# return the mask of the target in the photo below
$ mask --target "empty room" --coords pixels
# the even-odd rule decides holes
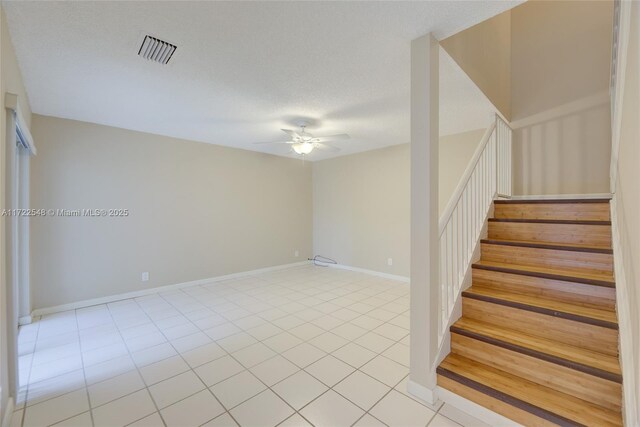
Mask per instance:
[[[556,1],[42,1],[0,0],[0,90],[4,106],[0,145],[0,427],[183,427],[212,426],[366,427],[617,426],[640,427],[640,125],[640,2],[634,0]]]

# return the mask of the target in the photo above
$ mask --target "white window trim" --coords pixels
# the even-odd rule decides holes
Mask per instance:
[[[37,155],[37,150],[31,133],[18,105],[18,96],[15,94],[7,92],[5,95],[5,108],[13,111],[15,119],[16,129],[19,134],[20,134],[21,140],[25,142],[26,146],[25,148],[33,155]]]

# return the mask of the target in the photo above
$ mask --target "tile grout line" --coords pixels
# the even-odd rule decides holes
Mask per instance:
[[[30,364],[28,377],[26,381],[27,381],[25,394],[24,399],[24,408],[21,420],[20,425],[22,427],[24,426],[24,422],[26,415],[28,404],[29,393],[31,384],[30,385],[30,380],[33,367],[33,363],[35,356],[38,340],[40,332],[40,327],[41,325],[38,321],[38,325],[36,333],[36,338],[34,344],[34,348]],[[18,370],[20,370],[20,363],[18,357]],[[19,352],[19,342],[18,344],[18,354]],[[18,373],[18,379],[19,377],[19,371]]]
[[[207,423],[213,420],[226,413],[239,425],[237,421],[226,407],[214,393],[210,389],[206,382],[202,379],[191,365],[185,360],[180,351],[177,350],[173,344],[166,336],[162,330],[159,331],[166,337],[169,343],[176,352],[187,366],[188,366],[190,371],[194,373],[205,387],[205,388],[218,402],[225,411],[221,414],[219,414],[211,419],[207,420],[202,425]],[[199,391],[171,404],[170,406],[174,405],[184,400],[189,398],[194,395],[204,390]],[[204,333],[198,326],[192,323],[190,319],[187,318],[187,321],[194,325],[197,329]],[[161,294],[158,295],[168,303],[173,306],[173,304],[165,299]],[[226,350],[220,346],[222,350],[226,352]],[[181,311],[181,315],[185,316],[184,315]],[[139,305],[138,301],[135,303]],[[231,356],[230,354],[227,355]],[[243,366],[245,365],[240,364]],[[210,362],[205,362],[208,363]],[[180,375],[182,374],[177,374]]]
[[[171,340],[165,341],[165,343],[176,340],[181,338],[183,337],[178,337],[173,340]],[[229,322],[226,323],[233,323],[233,321],[229,319]],[[108,359],[104,361],[106,361],[115,359],[117,356],[112,359]],[[245,347],[242,347],[237,350],[237,351],[241,351],[240,350]],[[184,336],[194,335],[195,333],[193,334],[188,334]],[[141,351],[142,351],[147,348],[141,348],[140,352]],[[152,323],[153,321],[151,318],[149,323]],[[256,343],[260,342],[260,343],[264,341],[256,341]],[[199,330],[203,332],[202,328],[198,328],[201,329]],[[248,331],[248,329],[244,329],[244,331]],[[232,336],[236,334],[232,334],[228,336]],[[302,341],[299,345],[303,343],[305,341]],[[152,348],[154,346],[149,346],[149,348]],[[331,332],[326,330],[325,330],[325,332]],[[95,349],[101,348],[103,347],[98,347]],[[268,339],[270,337],[268,337],[264,339]],[[196,347],[192,348],[194,349],[198,348]],[[224,337],[220,339],[227,338],[225,337]],[[313,339],[314,338],[310,338],[309,340]],[[242,320],[241,318],[238,320]],[[288,331],[284,331],[282,332],[286,332]],[[156,327],[158,326],[156,325],[155,325]],[[299,337],[300,336],[296,337],[299,338]]]
[[[77,413],[61,420],[56,421],[54,425],[70,419],[88,412],[90,416],[92,425],[94,425],[93,416],[91,412],[91,401],[86,380],[86,376],[84,372],[84,363],[80,341],[80,330],[78,326],[77,319],[76,309],[72,310],[67,311],[69,312],[73,312],[73,316],[77,327],[78,337],[78,346],[80,349],[80,354],[81,364],[83,372],[83,376],[84,388],[87,398],[88,410]],[[60,397],[76,392],[81,389],[76,389],[51,398],[30,406],[34,406],[41,403]],[[25,406],[25,414],[26,412],[27,405]],[[65,375],[64,373],[59,376]],[[42,381],[48,381],[46,379]],[[70,373],[75,371],[71,371]]]
[[[80,334],[80,329],[77,316],[77,310],[74,310],[74,317],[76,322],[76,326],[78,329],[78,345],[80,349],[80,353],[82,368],[83,379],[85,387],[85,391],[87,398],[87,402],[88,404],[90,417],[92,425],[95,426],[91,402],[91,399],[86,378],[86,373],[84,367],[84,357],[82,349],[82,344]]]
[[[303,409],[314,401],[321,397],[323,395],[327,393],[328,391],[333,390],[334,392],[338,392],[332,389],[334,387],[330,387],[318,396],[311,401],[306,404],[298,410],[295,409],[274,390],[271,388],[274,386],[294,375],[295,375],[301,371],[303,371],[308,374],[315,378],[316,377],[304,370],[304,368],[300,368],[296,365],[299,369],[294,373],[284,378],[283,378],[272,386],[270,386],[263,381],[258,377],[256,377],[256,378],[266,386],[268,390],[272,392],[282,400],[296,412],[289,417],[287,417],[287,419],[296,414],[300,415],[301,417],[309,422],[300,412]],[[232,358],[242,366],[244,367],[246,371],[248,371],[255,377],[255,375],[251,372],[250,368],[248,368],[239,361],[227,350],[223,347],[221,345],[221,348],[228,353],[226,354]],[[264,390],[252,396],[243,401],[243,402],[239,403],[233,407],[228,410],[227,411],[232,418],[236,421],[230,413],[230,410],[235,408],[239,406],[245,402],[251,399],[257,395],[263,393],[264,391]],[[289,360],[285,358],[287,357],[282,356],[282,353],[277,353],[277,354],[257,364],[256,366],[267,361],[272,359],[278,356],[282,357],[286,360]],[[340,396],[341,396],[351,403],[355,405],[356,407],[361,408],[353,402],[348,399],[340,394]],[[217,384],[227,380],[228,379],[240,374],[241,373],[236,373],[238,374],[233,375],[230,377],[220,381]],[[345,344],[341,346],[334,350],[335,351],[345,346],[351,342],[353,342],[354,341],[350,341]],[[317,347],[310,343],[309,342],[312,338],[310,340],[304,341],[298,345],[302,345],[302,343],[308,343],[313,346],[317,348]],[[320,359],[318,360],[320,360],[328,356],[333,354],[329,353],[328,353]],[[406,335],[402,338],[393,344],[398,343],[398,342],[406,337]],[[232,320],[226,318],[229,322],[235,324]],[[384,357],[381,353],[376,353],[377,356],[381,356]],[[235,351],[239,351],[249,346],[246,346]],[[295,316],[295,312],[294,313],[290,313],[287,315],[291,315]],[[263,341],[258,340],[257,343],[263,343],[264,345]],[[382,351],[385,351],[392,346],[389,346]],[[340,381],[334,385],[334,386],[338,384],[343,380],[346,378],[346,377]],[[392,317],[395,318],[399,316],[403,314],[397,314],[399,315]],[[242,329],[244,333],[247,333],[245,329],[239,328]],[[348,377],[353,374],[353,372],[346,376]],[[324,333],[330,332],[330,329],[328,332],[326,329]],[[403,377],[398,383],[402,381],[405,377]],[[390,388],[389,392],[395,388],[392,388],[394,387]],[[343,322],[340,326],[346,323],[347,322]],[[357,367],[354,372],[359,370]],[[169,304],[174,305],[170,303],[172,302],[167,301]],[[325,315],[330,315],[330,313],[326,313]],[[310,323],[312,322],[306,322],[302,324]],[[364,313],[359,316],[357,317],[359,317],[365,314]],[[248,315],[244,317],[248,317],[252,315]],[[237,334],[233,334],[229,336],[237,335]],[[320,349],[320,350],[324,352],[324,349]],[[363,374],[367,375],[367,374],[361,371]],[[292,336],[294,334],[288,333]],[[297,345],[292,347],[294,349]],[[265,319],[265,321],[269,322],[270,323],[269,321]],[[223,405],[224,409],[225,408],[227,407]],[[373,309],[369,311],[371,311],[375,309],[374,307]],[[296,338],[300,339],[300,338],[296,336]],[[365,410],[365,414],[368,413]],[[317,363],[315,362],[314,362],[310,364]],[[327,385],[323,383],[326,387]],[[224,314],[221,315],[224,317]],[[164,297],[160,296],[164,299]],[[284,316],[282,317],[286,317],[288,316]],[[321,383],[323,382],[319,380]],[[342,319],[338,319],[341,320],[342,322]],[[277,328],[277,325],[273,325],[276,326]],[[362,335],[366,335],[366,332],[365,334]],[[252,338],[256,339],[255,337]],[[265,338],[268,339],[269,337]],[[252,344],[248,345],[252,345],[254,344]],[[267,347],[269,347],[268,344]],[[291,363],[290,360],[289,363]],[[317,377],[316,380],[318,380]],[[318,304],[319,305],[322,303]],[[259,314],[258,315],[260,318]],[[387,322],[383,323],[384,324]],[[286,332],[288,331],[283,331]],[[240,332],[237,333],[239,334]],[[323,334],[318,334],[321,335]],[[385,338],[387,337],[382,337]],[[208,363],[210,362],[205,362]]]
[[[304,416],[299,412],[330,391],[333,391],[338,394],[349,402],[354,405],[358,408],[362,410],[363,409],[352,401],[347,397],[343,395],[338,391],[333,388],[341,383],[355,372],[359,372],[390,388],[382,397],[373,404],[369,410],[364,410],[363,414],[356,420],[354,424],[363,417],[368,414],[379,421],[374,415],[369,412],[375,406],[389,394],[394,391],[396,391],[395,388],[401,382],[408,376],[408,374],[402,377],[395,385],[390,387],[387,384],[383,383],[377,379],[372,377],[367,373],[362,371],[358,368],[351,366],[353,365],[346,364],[356,369],[332,386],[328,387],[329,388],[295,412],[301,415],[304,419]],[[400,342],[401,345],[401,341],[406,338],[407,334],[395,341],[387,337],[380,335],[372,330],[369,331],[351,340],[347,340],[347,339],[338,335],[337,336],[344,339],[348,341],[347,343],[337,348],[331,352],[327,354],[318,360],[321,360],[327,356],[330,355],[335,358],[332,354],[336,351],[351,343],[358,345],[355,341],[355,339],[359,338],[369,333],[373,333],[382,337],[388,339],[394,343],[385,348],[380,352],[372,352],[376,355],[368,361],[364,363],[361,367],[365,365],[375,358],[379,356],[383,357],[395,363],[399,363],[381,354]],[[376,329],[383,325],[388,324],[398,327],[397,325],[390,323],[390,321],[399,317],[403,315],[407,310],[406,310],[401,313],[392,313],[395,315],[390,319],[384,322],[379,326],[374,329]],[[322,381],[317,378],[312,374],[306,371],[304,367],[300,369],[295,373],[285,378],[274,384],[274,386],[284,381],[288,378],[292,376],[297,374],[298,372],[303,371],[308,374],[320,381],[322,383]],[[368,313],[377,309],[380,309],[380,307],[373,307],[372,309],[364,313],[354,312],[360,315],[351,320],[364,316]],[[345,321],[342,319],[338,319],[344,322],[342,324],[330,330],[325,330],[325,333],[328,332],[332,333],[333,330],[351,321]],[[302,342],[312,345],[317,348],[314,344],[309,342],[316,337],[307,340]],[[400,296],[390,301],[393,302],[399,299],[403,297]],[[434,412],[434,417],[437,413],[437,411],[433,411],[431,408],[427,408]],[[308,321],[303,324],[313,323]],[[374,295],[379,295],[380,293],[384,293],[384,291],[376,294]],[[279,396],[275,390],[271,390],[275,393]],[[349,306],[344,307],[340,307],[348,309]],[[295,312],[290,314],[295,316]],[[325,315],[330,315],[330,313],[326,313]],[[301,337],[295,336],[299,339]],[[325,350],[320,348],[323,352]],[[316,361],[307,366],[317,362]],[[328,385],[323,383],[326,387]],[[380,318],[375,320],[381,320]],[[364,348],[370,351],[370,349]],[[317,336],[322,335],[321,333]],[[429,422],[432,420],[430,418]],[[338,297],[333,299],[340,298]],[[286,356],[284,356],[286,360]],[[383,424],[387,424],[383,422]]]
[[[123,397],[125,397],[131,394],[138,392],[140,390],[137,390],[131,393],[129,393],[125,395],[123,395],[118,398],[112,400],[108,402],[105,402],[97,407],[102,406],[113,401]],[[233,359],[237,361],[238,360],[234,358],[231,353],[229,353],[226,349],[222,348],[222,350],[226,352],[227,354],[228,355],[233,358]],[[185,373],[183,372],[178,374],[177,374],[171,377],[166,378],[166,379],[159,382],[159,383],[166,380],[182,374]],[[241,366],[245,367],[245,370],[250,371],[250,368],[247,368],[238,361],[238,364],[239,362]],[[299,372],[299,371],[304,370],[304,368],[300,368],[299,370],[298,368],[298,371],[295,371],[297,372],[291,375],[294,375]],[[236,375],[234,375],[230,377],[220,381],[221,382],[215,383],[217,384],[226,380],[234,376]],[[281,354],[277,354],[275,355],[270,358],[265,360],[266,361],[279,355]],[[266,384],[265,382],[265,386],[270,389],[271,389],[272,385],[271,387],[267,385]],[[283,379],[278,382],[281,382],[285,380],[285,379],[289,377],[289,376],[285,378],[283,378]],[[238,406],[242,403],[244,403],[244,401],[242,402],[233,407],[234,409],[237,405]],[[323,355],[323,358],[327,356],[328,355],[330,355],[330,353],[327,353],[327,355],[326,353],[324,357]],[[379,355],[385,357],[380,353],[376,353],[374,354]],[[165,360],[167,359],[163,359],[161,360],[153,363],[157,363],[163,360]],[[250,399],[250,398],[255,397],[255,395],[245,400],[245,401]],[[173,403],[178,403],[180,401],[185,399],[182,399],[176,402]],[[364,374],[368,376],[369,375],[363,372],[363,374]],[[107,381],[110,379],[107,379],[103,381]],[[210,362],[205,362],[205,364],[208,363]],[[301,343],[299,344],[297,345],[299,345],[303,344]],[[189,370],[193,370],[193,368],[192,368]],[[258,381],[259,379],[262,383],[262,381],[258,378]],[[191,396],[187,396],[186,398],[187,398]],[[169,357],[173,357],[175,356],[171,356]],[[95,384],[101,383],[99,382]],[[314,361],[312,364],[315,363]],[[150,386],[145,387],[147,388]],[[260,392],[261,393],[256,393],[258,394],[262,393]],[[323,352],[325,351],[323,350],[322,350]],[[213,360],[218,360],[216,359],[215,359]],[[150,366],[148,365],[147,365],[145,366]],[[198,366],[203,366],[201,365],[200,365]],[[252,372],[253,377],[254,376]],[[262,363],[265,361],[261,362]],[[275,385],[278,383],[274,384]],[[305,343],[304,341],[303,343]],[[178,352],[177,354],[179,354]],[[333,357],[335,357],[334,355]],[[186,372],[188,371],[184,371]],[[376,381],[378,381],[377,379]],[[353,403],[352,401],[351,403]],[[171,406],[170,404],[169,406]],[[197,373],[196,374],[197,376]],[[274,392],[275,394],[275,391]],[[224,408],[224,405],[223,406]]]
[[[350,403],[354,405],[358,408],[362,410],[362,408],[353,402],[347,397],[343,395],[333,388],[339,384],[347,378],[357,371],[362,373],[363,374],[368,376],[376,381],[380,382],[380,381],[372,377],[365,372],[361,371],[360,372],[360,368],[356,368],[351,365],[347,364],[348,365],[352,367],[356,369],[355,370],[342,379],[332,386],[328,386],[327,390],[326,390],[318,396],[306,404],[298,410],[295,411],[306,420],[306,418],[299,412],[301,411],[305,408],[324,395],[330,391],[334,391],[334,392],[339,394],[340,396],[344,398]],[[378,356],[384,357],[388,359],[388,358],[381,353],[387,350],[394,345],[398,343],[406,337],[406,335],[401,338],[397,340],[391,345],[382,350],[382,352],[372,352],[376,355],[364,364],[363,363],[362,367]],[[406,376],[405,374],[394,386],[390,387],[386,384],[381,382],[383,384],[388,387],[389,387],[389,391],[384,394],[379,400],[374,403],[370,409],[374,407],[378,403],[392,391],[396,389],[394,388],[407,377]],[[298,372],[303,371],[308,374],[315,378],[316,380],[320,381],[323,385],[327,386],[328,385],[324,383],[313,375],[313,374],[306,371],[305,368],[301,368],[293,374],[284,378],[278,382],[274,384],[274,386],[284,381],[288,378],[292,376],[297,374]],[[339,347],[332,351],[333,352],[328,353],[320,359],[318,361],[330,355],[335,358],[332,353],[342,348],[350,343],[354,343],[354,340],[348,340],[342,337],[338,336],[339,337],[344,339],[348,341],[347,343]],[[375,307],[370,310],[364,313],[357,313],[360,315],[351,320],[353,320],[364,315],[378,308]],[[373,417],[376,418],[371,414],[370,414],[368,410],[364,410],[364,412],[362,416],[356,420],[356,422],[360,419],[365,415],[368,414]],[[303,343],[307,343],[317,348],[314,344],[309,342],[316,337],[314,337],[306,341],[303,341]],[[397,314],[389,320],[391,320],[403,315],[404,311],[403,313],[395,313],[393,314]],[[271,387],[267,386],[270,390],[280,397],[280,396],[276,391],[271,389]],[[356,339],[360,337],[365,335],[370,332],[374,332],[371,329],[370,331],[363,334],[356,338]],[[337,326],[336,327],[336,328],[345,324],[350,321],[345,322],[344,320],[341,325]],[[330,332],[330,334],[334,328],[330,330],[325,330],[325,333]],[[387,324],[389,322],[387,321],[383,321],[382,325]],[[397,299],[402,298],[402,296],[393,300],[394,301]],[[305,322],[307,323],[302,323],[304,324],[311,323],[313,322]],[[290,314],[295,316],[295,312]],[[392,362],[399,363],[390,359]],[[316,362],[312,362],[309,366],[312,364],[316,363],[317,361]],[[326,313],[325,315],[330,315],[330,313]],[[389,339],[389,338],[382,336],[384,338]],[[319,349],[324,352],[324,349]],[[286,359],[286,356],[280,356],[283,357]],[[276,356],[271,357],[275,359]],[[243,403],[239,403],[241,404],[235,405],[238,406]],[[322,335],[321,333],[317,336]],[[300,337],[295,336],[299,339]],[[368,349],[366,349],[370,351],[372,350]],[[347,307],[343,307],[343,308],[347,308],[348,306]],[[383,325],[377,326],[379,327]],[[262,343],[262,341],[258,342]],[[342,322],[342,319],[338,319],[341,320]],[[290,418],[289,416],[287,419]],[[380,293],[376,294],[377,295]],[[379,320],[381,319],[376,319]],[[398,325],[393,325],[396,326]],[[392,341],[394,340],[389,340]],[[291,347],[294,348],[296,347]],[[282,354],[277,354],[280,355]],[[271,359],[266,359],[269,360]],[[248,400],[251,398],[247,399]]]
[[[317,325],[313,323],[313,320],[308,320],[303,318],[299,318],[296,314],[302,311],[306,308],[311,308],[315,307],[346,297],[350,294],[357,293],[361,294],[362,288],[356,290],[350,289],[349,293],[344,293],[341,295],[335,294],[329,290],[325,289],[325,286],[321,283],[313,287],[317,292],[312,295],[302,292],[294,290],[287,286],[283,286],[282,284],[278,284],[278,282],[266,282],[270,286],[276,286],[287,289],[291,291],[284,295],[280,295],[278,297],[288,299],[292,303],[300,304],[306,306],[298,310],[290,311],[284,311],[284,315],[271,320],[265,318],[260,316],[259,313],[278,308],[268,303],[266,304],[273,308],[266,308],[262,310],[255,312],[256,311],[247,310],[240,306],[235,302],[239,299],[231,300],[223,296],[220,298],[227,302],[220,303],[213,306],[201,304],[203,308],[209,311],[213,314],[220,316],[227,321],[221,324],[228,323],[232,324],[237,328],[236,322],[248,317],[252,316],[256,316],[261,318],[264,322],[278,328],[281,332],[277,334],[286,333],[295,337],[301,341],[289,349],[294,348],[304,343],[309,344],[315,348],[319,348],[309,341],[313,340],[316,337],[322,335],[326,333],[330,333],[333,335],[345,340],[346,342],[341,346],[335,349],[328,353],[324,349],[320,348],[324,355],[320,360],[325,357],[330,355],[334,358],[333,353],[343,347],[349,344],[349,343],[353,343],[357,345],[354,340],[365,335],[372,332],[376,335],[383,337],[381,338],[389,339],[389,338],[372,331],[386,324],[391,325],[398,328],[399,326],[389,322],[399,317],[404,315],[408,310],[404,310],[401,312],[392,312],[384,309],[383,306],[393,303],[401,299],[407,298],[405,293],[405,295],[395,294],[391,294],[392,298],[388,301],[383,304],[373,305],[374,306],[369,305],[371,309],[361,313],[352,310],[348,308],[353,305],[359,302],[353,302],[347,305],[341,304],[337,304],[333,303],[334,306],[339,307],[336,309],[328,312],[315,310],[322,314],[315,319],[317,319],[322,317],[329,316],[334,318],[340,321],[340,324],[330,329],[326,329],[323,327],[319,328],[323,330],[323,332],[308,339],[302,338],[299,335],[291,334],[290,330],[303,325],[307,324],[311,324],[317,327]],[[371,312],[380,309],[387,311],[393,315],[390,319],[386,320],[375,318],[374,319],[382,322],[381,324],[372,329],[368,329],[367,331],[352,339],[348,339],[334,333],[333,330],[344,325],[349,323],[356,319],[366,315]],[[198,331],[207,335],[204,329],[196,324],[192,323],[195,321],[187,317],[189,313],[198,310],[195,310],[184,312],[182,304],[176,305],[176,301],[172,301],[165,298],[165,295],[172,295],[179,292],[185,295],[182,295],[188,299],[194,299],[194,296],[184,290],[180,290],[177,292],[164,293],[160,293],[154,294],[154,298],[159,297],[174,308],[177,312],[176,316],[170,316],[166,318],[168,318],[180,316],[184,317],[186,320],[185,324],[188,323],[194,326]],[[295,317],[303,321],[300,325],[287,329],[283,329],[273,324],[273,320],[277,320],[289,316]],[[285,360],[289,360],[282,354],[289,350],[279,352],[274,355],[255,365],[248,367],[237,360],[233,355],[230,350],[228,350],[224,347],[218,345],[223,351],[235,361],[239,363],[243,367],[245,371],[249,371],[255,378],[255,375],[251,371],[252,367],[260,364],[277,356],[282,356]],[[327,299],[323,299],[315,298],[321,301],[311,306],[303,304],[297,301],[301,299],[305,299],[312,298],[314,294],[315,296],[322,292],[329,292],[334,298]],[[382,354],[390,348],[399,343],[402,344],[401,341],[405,339],[407,335],[402,336],[404,337],[394,340],[390,339],[393,343],[385,348],[378,352],[374,351],[372,352],[374,355],[366,364],[377,357],[380,356],[395,363],[399,363],[391,359],[390,359],[385,355]],[[153,318],[149,316],[149,312],[146,307],[141,306],[137,298],[133,298],[129,300],[131,300],[143,311],[145,315],[154,326],[159,329],[160,333],[166,338],[167,338],[163,329],[167,328],[158,328],[156,322]],[[341,318],[337,318],[331,315],[331,314],[343,309],[354,311],[353,312],[358,315],[348,320]],[[253,338],[256,342],[249,345],[253,345],[257,343],[260,343],[264,345],[264,341],[272,337],[270,336],[265,338],[261,340],[257,339],[248,332],[251,328],[239,327],[240,331],[225,337],[220,338],[220,340],[240,333],[244,333]],[[224,313],[229,312],[236,310],[237,309],[243,309],[248,313],[244,316],[235,318],[225,317]],[[247,289],[239,289],[237,286],[232,288],[234,292],[226,292],[227,295],[232,295],[235,293],[239,293],[251,299],[256,299],[246,292]],[[354,371],[341,380],[332,387],[329,387],[326,391],[316,398],[316,399],[323,395],[334,387],[342,382],[346,378],[351,375],[356,371],[358,371],[370,377],[371,376],[362,371],[358,368],[351,366],[354,370]],[[223,305],[228,303],[233,305],[238,308],[231,308],[221,313],[220,313],[212,307]],[[364,294],[368,297],[365,299],[374,298],[382,294],[386,294],[389,295],[389,291],[379,291],[372,294],[366,293]],[[393,391],[397,385],[405,379],[406,375],[401,379],[392,387],[390,387],[389,391],[379,400],[372,406],[374,406],[387,395]],[[164,343],[168,342],[171,346],[186,364],[186,360],[182,356],[182,352],[178,351],[174,344],[172,340],[168,340]],[[208,284],[206,285],[195,286],[192,288],[187,288],[191,290],[196,289],[201,289],[204,291],[214,293],[209,289],[204,287],[210,284]],[[312,364],[318,362],[316,361],[310,364],[303,367],[296,366],[297,370],[293,375],[297,374],[298,372],[303,371],[309,374],[305,369]],[[123,330],[118,324],[112,316],[112,320],[114,320],[115,325],[118,330],[121,339],[123,338],[122,333]],[[304,294],[304,298],[297,298],[293,299],[286,296],[294,294]],[[203,382],[199,375],[195,373],[195,369],[198,366],[191,367],[191,365],[187,363],[187,366],[189,366],[189,370],[193,371],[196,376]],[[279,396],[272,388],[273,386],[269,386],[258,378],[267,388]],[[125,341],[124,345],[127,349],[127,352],[130,358],[132,354]],[[175,340],[195,334],[199,332],[194,332],[194,334],[188,334],[184,336],[180,336],[173,339]],[[283,381],[290,377],[291,375],[278,381],[278,383],[274,383],[274,386]],[[201,346],[198,346],[185,351],[185,353],[196,349]],[[249,346],[245,346],[235,350],[234,353],[247,347]],[[232,409],[240,405],[246,401],[245,400],[230,409]],[[256,286],[252,286],[254,287],[248,288],[248,290],[256,289]],[[106,305],[110,313],[112,308]],[[315,400],[315,399],[303,407],[301,407],[301,410],[309,404]],[[292,408],[294,410],[294,414],[300,412]],[[367,414],[371,415],[367,410],[363,415]],[[222,382],[234,376],[234,375],[221,381]],[[153,362],[157,363],[167,358]],[[138,365],[134,363],[138,371],[139,369]],[[349,402],[353,404],[348,398],[344,398]],[[212,342],[217,343],[218,340],[212,340]],[[355,284],[356,282],[350,281],[349,283]],[[164,381],[174,377],[170,377],[162,381]],[[205,384],[205,388],[211,388]],[[247,399],[248,400],[256,396],[255,395]],[[278,298],[273,298],[269,300],[277,299]],[[268,344],[266,348],[270,348]],[[145,347],[139,351],[146,349]],[[85,385],[86,383],[86,375],[85,377]],[[379,381],[375,377],[374,380]],[[284,402],[289,406],[288,402]],[[370,348],[366,350],[371,351]],[[226,409],[224,405],[221,406]],[[124,397],[123,395],[118,398]],[[335,290],[335,287],[331,288]],[[147,390],[149,387],[147,384]],[[263,391],[257,394],[265,392]],[[229,410],[225,411],[229,413]],[[211,361],[205,363],[210,363]],[[176,375],[181,375],[181,373]],[[356,407],[359,408],[357,404]],[[264,280],[260,281],[265,282]],[[153,346],[148,347],[152,348]],[[217,360],[217,358],[213,360]],[[345,396],[339,395],[343,397]],[[174,404],[178,402],[174,402]],[[232,418],[231,414],[229,414]],[[302,414],[300,414],[303,418]],[[83,367],[84,369],[84,362]],[[401,327],[400,328],[405,329]]]
[[[145,386],[144,388],[149,396],[164,426],[166,427],[166,423],[160,412],[160,410],[152,395],[146,382],[140,370],[140,368],[135,362],[133,358],[130,350],[126,343],[126,341],[122,335],[122,331],[113,316],[112,310],[109,304],[105,304],[107,311],[114,322],[116,328],[125,348],[127,349],[127,354],[131,360],[135,368],[135,370]],[[117,398],[98,406],[99,407],[103,406],[110,403],[122,398],[133,394],[138,392],[143,389],[140,389],[135,391],[124,396],[121,396]],[[142,417],[125,425],[130,425],[147,417],[154,414],[149,414]],[[112,377],[106,380],[108,380],[116,377]],[[131,299],[131,300],[135,302],[135,299]],[[150,322],[153,320],[149,318]],[[93,407],[91,410],[93,411]]]

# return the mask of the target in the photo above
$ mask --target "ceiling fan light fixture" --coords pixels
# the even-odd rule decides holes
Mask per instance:
[[[303,142],[299,143],[296,143],[292,145],[293,150],[298,154],[305,155],[310,153],[314,148],[313,144],[309,142]]]
[[[303,156],[309,154],[316,148],[320,150],[338,152],[340,148],[332,146],[331,142],[335,140],[341,140],[350,139],[349,135],[345,134],[322,136],[314,136],[313,134],[307,133],[305,129],[306,125],[300,125],[301,131],[299,132],[288,129],[280,129],[289,136],[290,139],[283,141],[257,142],[253,144],[285,144],[296,153]]]

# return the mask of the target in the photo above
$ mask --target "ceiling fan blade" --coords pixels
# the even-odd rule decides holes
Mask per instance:
[[[289,135],[293,138],[299,137],[299,136],[298,132],[294,131],[295,130],[285,129],[281,129],[281,130]]]
[[[339,140],[347,140],[351,137],[347,134],[336,134],[338,135],[333,135],[316,137],[315,136],[314,141],[319,142],[325,142]]]
[[[293,141],[268,141],[264,142],[257,142],[253,143],[254,145],[271,144],[292,144],[295,142]]]
[[[337,152],[340,151],[340,148],[327,144],[319,142],[315,142],[317,143],[314,143],[314,147],[323,151]]]

